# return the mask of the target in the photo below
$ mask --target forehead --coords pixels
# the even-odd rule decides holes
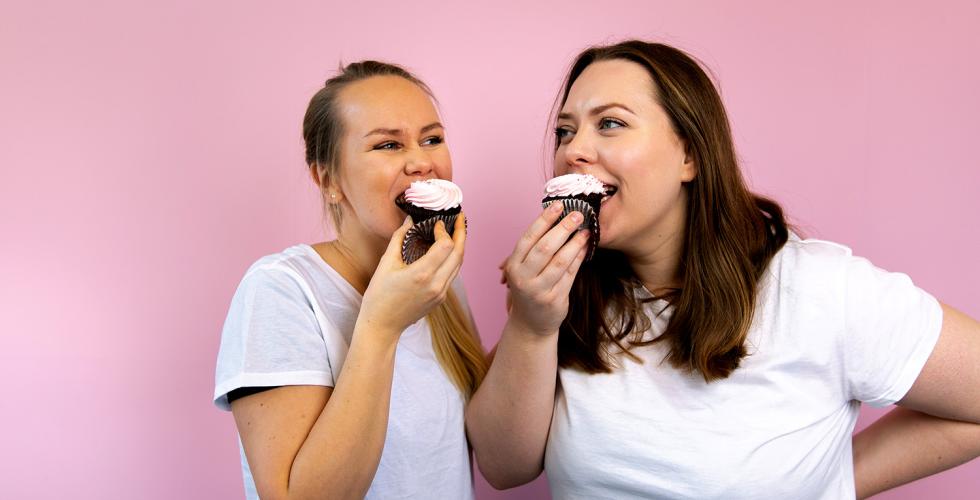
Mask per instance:
[[[348,85],[338,96],[338,106],[346,129],[352,131],[371,130],[379,127],[388,128],[404,128],[410,130],[420,128],[438,120],[438,114],[430,96],[419,86],[403,78],[395,76],[375,76]]]
[[[571,87],[562,111],[575,113],[612,102],[619,102],[635,109],[655,105],[655,87],[652,79],[646,69],[634,62],[621,59],[614,59],[592,63],[580,74]]]

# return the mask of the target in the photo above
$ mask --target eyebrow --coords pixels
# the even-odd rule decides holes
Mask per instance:
[[[595,107],[589,111],[589,115],[598,115],[612,108],[620,108],[634,115],[637,114],[624,104],[614,102]],[[571,113],[560,113],[557,117],[558,120],[568,119],[572,119],[574,115]]]
[[[377,128],[365,134],[364,138],[376,134],[383,135],[399,136],[405,133],[403,129],[397,129]],[[444,128],[440,122],[434,122],[425,126],[420,129],[420,134],[423,134],[437,128]]]

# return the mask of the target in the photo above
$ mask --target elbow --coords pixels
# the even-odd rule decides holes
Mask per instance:
[[[477,457],[477,465],[479,470],[488,483],[497,490],[505,490],[526,484],[537,478],[543,470],[543,467],[539,464],[535,466],[523,466],[516,461],[507,465],[497,464],[484,466]]]
[[[484,473],[484,477],[491,486],[497,490],[504,490],[520,486],[528,483],[532,481],[540,475],[540,471],[534,474],[489,474]]]

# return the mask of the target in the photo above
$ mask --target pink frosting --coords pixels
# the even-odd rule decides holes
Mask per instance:
[[[423,181],[414,181],[404,193],[405,200],[419,207],[431,210],[444,210],[454,208],[458,206],[462,203],[462,194],[460,188],[450,181],[439,179],[430,179]]]
[[[605,188],[603,183],[594,176],[586,174],[569,174],[556,177],[551,179],[544,187],[545,197],[559,197],[605,193]]]

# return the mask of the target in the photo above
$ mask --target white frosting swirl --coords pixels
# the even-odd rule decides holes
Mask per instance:
[[[592,175],[586,174],[568,174],[553,178],[547,182],[544,188],[545,197],[559,197],[596,194],[605,193],[605,186],[601,181]]]
[[[410,186],[405,192],[404,196],[405,200],[416,206],[430,210],[445,210],[454,208],[458,206],[462,203],[462,194],[460,188],[450,181],[439,179],[429,179],[424,181],[418,181],[412,182]]]

